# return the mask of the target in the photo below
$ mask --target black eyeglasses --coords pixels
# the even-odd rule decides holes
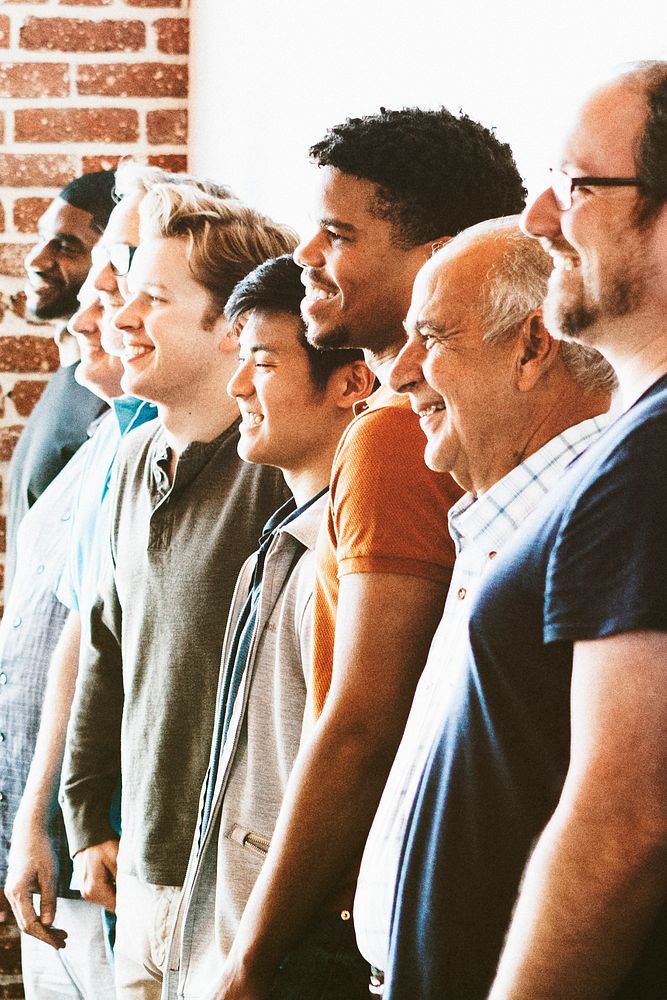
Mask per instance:
[[[586,186],[618,187],[625,186],[641,186],[641,181],[637,178],[578,176],[572,177],[563,171],[555,168],[550,168],[551,188],[555,201],[560,211],[568,211],[572,206],[572,193],[575,187]]]
[[[117,276],[124,276],[128,274],[135,251],[137,247],[122,243],[117,243],[103,247],[108,258],[113,273]]]

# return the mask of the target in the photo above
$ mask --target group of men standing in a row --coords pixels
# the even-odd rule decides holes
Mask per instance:
[[[587,99],[575,119],[547,187],[518,218],[525,196],[509,147],[467,116],[408,108],[345,121],[309,151],[320,172],[316,231],[307,242],[246,206],[220,185],[129,163],[70,184],[42,220],[41,242],[26,263],[35,314],[41,298],[66,301],[68,254],[93,257],[69,329],[80,349],[76,379],[107,404],[85,442],[31,505],[18,527],[14,575],[0,632],[0,727],[11,770],[2,806],[0,873],[21,929],[27,996],[201,1000],[354,1000],[358,997],[518,1000],[657,1000],[667,995],[667,685],[667,605],[664,598],[667,399],[667,63],[630,66]],[[32,423],[44,418],[50,385]]]

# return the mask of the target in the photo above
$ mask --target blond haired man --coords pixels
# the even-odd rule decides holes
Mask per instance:
[[[236,365],[236,347],[221,313],[236,281],[265,259],[294,248],[294,235],[239,203],[210,196],[185,185],[165,184],[150,190],[140,205],[140,240],[128,278],[129,299],[114,321],[123,334],[123,389],[158,405],[159,425],[137,433],[119,455],[112,498],[112,571],[92,612],[89,647],[84,650],[70,725],[63,778],[64,809],[69,839],[85,895],[95,896],[101,867],[112,877],[118,853],[116,971],[118,996],[158,997],[169,920],[178,898],[196,822],[198,793],[206,769],[224,625],[236,576],[267,519],[286,495],[278,472],[244,464],[237,456],[238,412],[224,388]],[[108,805],[120,768],[123,784],[121,845],[108,823]]]

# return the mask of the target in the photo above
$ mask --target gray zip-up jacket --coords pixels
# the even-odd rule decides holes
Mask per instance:
[[[314,576],[314,546],[328,500],[328,492],[276,534],[266,557],[256,625],[248,659],[235,704],[233,716],[218,766],[210,819],[199,849],[199,830],[192,848],[186,879],[164,971],[163,998],[195,1000],[206,994],[222,967],[269,846],[292,766],[300,746],[312,645],[312,595]],[[255,560],[254,555],[244,564],[238,580],[227,626],[222,662],[226,662],[230,639],[248,590]]]

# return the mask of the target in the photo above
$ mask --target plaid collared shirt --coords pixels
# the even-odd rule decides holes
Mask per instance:
[[[406,823],[431,746],[440,729],[464,662],[467,645],[469,609],[489,563],[549,491],[557,486],[564,470],[599,434],[609,424],[610,416],[604,415],[577,424],[555,437],[478,498],[466,493],[449,511],[449,527],[456,546],[457,557],[442,619],[434,636],[425,668],[418,684],[406,727],[366,844],[355,898],[354,919],[359,948],[369,963],[379,969],[386,969],[392,905]]]

